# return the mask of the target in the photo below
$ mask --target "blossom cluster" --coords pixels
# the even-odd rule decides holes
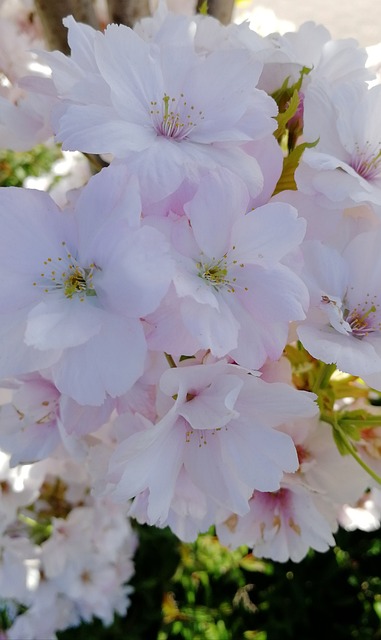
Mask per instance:
[[[10,466],[9,456],[2,453],[0,460],[1,513],[0,580],[2,620],[8,622],[6,636],[10,640],[25,638],[56,638],[55,632],[90,620],[95,616],[106,624],[111,624],[115,613],[124,614],[129,606],[132,587],[127,584],[134,572],[133,555],[138,541],[124,512],[107,499],[91,497],[89,493],[89,478],[83,467],[66,456],[29,465]]]
[[[18,576],[30,571],[34,589],[18,593],[15,581],[6,596],[28,608],[8,631],[8,637],[28,637],[25,630],[56,597],[66,605],[59,608],[64,621],[41,616],[50,629],[60,629],[96,615],[106,622],[128,606],[128,588],[122,586],[132,573],[130,558],[134,544],[125,515],[157,527],[169,527],[185,542],[214,525],[222,543],[232,547],[246,544],[256,556],[300,562],[310,548],[326,552],[340,522],[350,528],[350,509],[372,505],[373,515],[363,527],[379,527],[377,487],[381,470],[381,416],[376,406],[381,394],[381,226],[381,86],[372,83],[364,52],[353,39],[333,41],[325,27],[307,22],[295,33],[262,37],[243,24],[223,26],[211,17],[174,15],[162,2],[155,14],[131,28],[111,23],[103,32],[65,17],[71,54],[39,51],[39,72],[14,82],[8,75],[0,105],[0,144],[17,151],[52,137],[64,150],[95,156],[106,166],[57,202],[44,190],[7,187],[0,189],[0,336],[0,374],[5,397],[0,414],[0,444],[12,470],[56,468],[66,483],[65,463],[81,468],[92,494],[49,521],[50,532],[37,549],[14,528],[15,510],[6,521],[4,552]],[[42,605],[46,583],[56,585]],[[32,504],[38,494],[16,506]],[[13,87],[24,92],[15,100]]]

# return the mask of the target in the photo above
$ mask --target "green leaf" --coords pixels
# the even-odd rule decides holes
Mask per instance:
[[[298,108],[299,102],[299,96],[298,91],[295,90],[287,104],[286,110],[279,113],[276,119],[278,123],[278,129],[274,132],[274,136],[279,140],[286,132],[286,126],[289,121],[295,114]]]
[[[381,426],[381,416],[375,415],[361,409],[354,411],[347,411],[340,413],[337,421],[340,428],[351,440],[358,441],[361,439],[361,434],[364,429],[369,429]]]
[[[286,77],[281,87],[271,94],[271,96],[279,106],[288,102],[295,91],[300,91],[304,76],[309,74],[313,68],[303,67],[300,73],[298,81],[292,85],[288,87],[290,76]]]
[[[348,455],[351,452],[349,452],[346,438],[343,435],[340,429],[335,428],[332,430],[333,434],[333,438],[339,452],[342,456]]]
[[[282,102],[283,103],[289,99],[293,92],[288,86],[288,85],[290,77],[289,75],[284,81],[281,87],[277,90],[271,94],[271,96],[279,106]]]
[[[208,15],[208,2],[207,0],[203,0],[203,1],[198,9],[198,12],[202,15]]]
[[[381,621],[381,601],[376,601],[373,606],[374,606],[374,611],[375,611],[377,615],[380,619]]]
[[[251,572],[258,572],[262,573],[266,572],[267,568],[266,564],[263,560],[259,560],[250,553],[245,556],[240,560],[239,565],[245,570]]]
[[[286,190],[297,190],[296,183],[294,177],[295,171],[298,166],[303,153],[306,148],[313,148],[318,144],[319,140],[318,138],[315,142],[305,142],[297,146],[288,156],[284,158],[282,173],[275,188],[273,195],[275,195]]]
[[[357,426],[353,424],[347,423],[343,424],[339,418],[338,423],[340,427],[340,428],[345,435],[352,440],[357,441],[359,441],[361,437],[361,429]]]

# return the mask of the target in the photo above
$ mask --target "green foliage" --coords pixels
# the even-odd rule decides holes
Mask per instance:
[[[255,637],[250,627],[253,609],[249,593],[253,585],[247,583],[246,574],[267,570],[267,565],[254,559],[245,546],[231,552],[219,543],[216,537],[211,533],[200,536],[193,544],[181,544],[181,562],[172,580],[172,590],[164,603],[163,609],[164,617],[163,627],[157,640],[173,640],[177,638],[187,640],[230,640],[234,638]]]
[[[291,118],[295,115],[299,104],[299,95],[297,90],[295,89],[289,100],[284,107],[286,107],[284,111],[280,111],[277,117],[278,127],[276,131],[275,130],[274,135],[279,141],[286,133],[287,124]]]
[[[280,88],[271,95],[278,106],[279,112],[276,118],[278,126],[274,134],[284,153],[283,167],[282,173],[276,186],[273,195],[285,190],[296,190],[297,188],[294,176],[295,171],[298,166],[303,153],[306,148],[312,148],[316,146],[319,140],[297,144],[303,132],[303,119],[298,112],[301,107],[302,94],[300,92],[304,76],[311,72],[310,68],[304,67],[301,71],[297,82],[289,87],[289,77],[286,78]]]
[[[193,544],[180,544],[171,531],[142,526],[138,528],[141,542],[136,558],[135,592],[129,612],[125,619],[118,617],[111,627],[105,628],[99,621],[57,634],[60,640],[179,640],[320,640],[326,636],[341,640],[381,640],[381,542],[378,532],[368,534],[357,531],[350,533],[340,530],[336,536],[337,546],[324,554],[312,552],[300,563],[274,563],[254,558],[245,546],[231,552],[221,545],[211,532],[201,536]]]
[[[37,177],[49,171],[53,163],[62,156],[60,149],[56,146],[49,147],[42,145],[38,145],[31,150],[26,152],[16,152],[8,150],[0,150],[0,186],[13,186],[22,187],[25,179],[29,176]]]
[[[381,637],[380,614],[381,590],[380,567],[381,543],[377,534],[350,533],[339,531],[337,547],[326,554],[310,553],[302,563],[275,564],[251,559],[251,567],[244,547],[229,554],[212,536],[203,536],[193,545],[187,545],[186,557],[173,579],[173,594],[180,616],[188,616],[166,625],[157,640],[226,640],[246,638],[258,640],[293,640],[297,639],[319,640],[326,635],[337,640],[359,639],[364,640],[376,640]]]

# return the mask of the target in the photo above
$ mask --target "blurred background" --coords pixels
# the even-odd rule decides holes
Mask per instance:
[[[236,2],[236,14],[251,14],[251,19],[254,23],[262,25],[265,30],[269,27],[270,32],[274,30],[271,22],[277,22],[278,31],[294,30],[304,22],[310,20],[324,24],[330,32],[333,38],[342,38],[355,37],[362,46],[368,46],[375,45],[381,42],[381,2],[377,0],[347,0],[347,2],[334,2],[330,0],[305,0],[297,2],[293,0],[256,0],[245,2]]]

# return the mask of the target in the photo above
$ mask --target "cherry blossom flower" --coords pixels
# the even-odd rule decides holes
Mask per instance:
[[[59,390],[82,404],[102,404],[107,393],[114,396],[123,394],[143,374],[147,347],[140,318],[154,310],[166,292],[172,276],[172,264],[164,237],[156,230],[140,224],[140,203],[136,181],[124,182],[124,172],[107,169],[91,179],[77,200],[73,213],[60,211],[46,193],[10,188],[1,191],[0,200],[1,248],[2,256],[0,260],[6,286],[1,289],[1,306],[9,352],[20,350],[19,360],[13,364],[17,371],[7,371],[8,355],[3,356],[3,376],[30,372],[30,349],[46,354],[46,367],[51,367],[52,380]],[[8,317],[12,312],[20,315],[20,324],[16,328],[9,326]],[[25,348],[21,348],[18,342],[23,331]]]
[[[301,163],[296,172],[296,181],[299,189],[307,194],[318,194],[322,202],[327,206],[354,206],[363,202],[369,202],[379,207],[381,203],[381,130],[377,117],[381,102],[381,87],[377,85],[370,89],[364,84],[354,82],[341,84],[333,88],[321,81],[314,83],[304,101],[304,135],[307,140],[319,142],[314,148],[305,150]]]
[[[254,489],[273,491],[279,488],[283,472],[296,470],[298,464],[291,438],[274,429],[287,415],[313,415],[316,411],[312,395],[296,391],[288,385],[264,382],[237,366],[222,361],[209,365],[193,365],[167,370],[160,379],[160,386],[166,398],[167,411],[155,425],[136,413],[135,420],[142,425],[118,445],[111,459],[106,490],[114,500],[123,501],[149,489],[147,514],[150,522],[162,525],[168,517],[180,472],[183,466],[196,487],[216,504],[241,514],[248,512],[248,501]],[[118,418],[120,424],[131,421],[131,415]],[[188,500],[192,493],[188,490]]]
[[[250,500],[250,510],[248,514],[239,518],[233,514],[217,527],[217,532],[222,543],[231,546],[237,546],[245,544],[251,547],[255,556],[269,558],[278,562],[285,562],[289,560],[300,562],[305,556],[310,547],[321,552],[327,551],[329,547],[335,544],[329,524],[316,507],[312,494],[300,484],[295,483],[283,483],[280,489],[275,492],[264,492],[255,491]]]
[[[341,526],[348,531],[359,529],[363,531],[374,531],[380,528],[381,520],[381,495],[379,489],[374,488],[370,491],[365,493],[355,504],[343,504],[339,512],[338,517]]]
[[[19,2],[4,4],[0,10],[0,147],[20,151],[28,150],[37,144],[45,141],[52,137],[53,133],[50,122],[50,111],[55,100],[55,92],[48,91],[54,87],[48,78],[49,68],[42,64],[36,53],[30,50],[41,46],[42,40],[36,38],[37,32],[32,29],[28,34],[26,29],[27,19],[27,9],[21,7]],[[28,76],[32,77],[33,92],[28,91]]]
[[[179,472],[167,519],[155,525],[163,528],[169,526],[171,530],[181,540],[185,542],[191,542],[195,540],[200,532],[206,532],[217,520],[218,507],[206,494],[195,485],[186,469],[183,465]],[[150,502],[149,497],[151,492],[147,489],[135,497],[129,510],[129,516],[135,518],[138,522],[142,523],[152,524],[148,514]]]
[[[31,465],[20,465],[10,469],[10,456],[0,450],[0,532],[2,533],[11,522],[15,519],[18,508],[32,503],[37,497],[41,479],[39,476],[32,477],[31,472]]]
[[[100,153],[110,153],[128,163],[130,171],[138,175],[144,191],[152,192],[152,200],[160,200],[177,189],[185,177],[199,176],[205,168],[214,168],[222,165],[244,177],[254,198],[262,189],[263,177],[256,158],[244,149],[244,144],[271,135],[275,128],[276,103],[268,96],[255,88],[262,67],[247,50],[215,51],[204,57],[196,53],[191,36],[179,44],[176,30],[172,41],[168,38],[165,43],[149,43],[124,25],[109,25],[103,35],[68,18],[64,22],[69,28],[69,40],[73,53],[71,60],[56,54],[45,55],[52,68],[59,101],[53,120],[57,139],[62,142],[64,149]]]
[[[51,381],[37,373],[31,373],[12,381],[5,381],[3,384],[14,389],[10,401],[1,407],[0,436],[0,447],[10,455],[10,465],[27,464],[46,458],[53,453],[61,443],[75,458],[75,450],[81,453],[81,447],[77,441],[84,434],[95,431],[107,421],[113,409],[114,403],[109,396],[101,407],[86,406],[80,405],[69,397],[62,395]]]
[[[302,24],[295,32],[290,31],[281,35],[275,32],[268,35],[264,38],[265,43],[271,47],[264,50],[264,69],[260,79],[259,86],[270,93],[281,87],[284,81],[288,76],[290,85],[298,81],[303,67],[307,67],[310,71],[303,79],[303,91],[308,93],[312,84],[322,79],[332,87],[347,82],[362,82],[370,79],[371,74],[365,67],[367,56],[366,50],[360,46],[354,38],[335,40],[324,25],[308,21]]]
[[[377,374],[373,386],[378,386],[381,369],[381,325],[379,272],[381,265],[379,256],[380,230],[358,234],[347,246],[341,254],[335,249],[316,242],[305,243],[305,279],[311,295],[311,306],[306,320],[297,327],[298,336],[307,350],[315,357],[327,363],[335,363],[342,371],[363,377],[366,381],[369,374]]]
[[[297,212],[291,206],[270,203],[247,213],[248,195],[245,186],[232,174],[224,172],[210,174],[205,174],[195,195],[184,207],[186,215],[167,222],[170,226],[169,234],[175,251],[176,269],[173,281],[179,301],[172,298],[173,307],[178,305],[184,325],[191,336],[198,341],[199,348],[210,349],[213,355],[222,357],[228,354],[240,364],[252,368],[259,368],[267,358],[278,359],[286,343],[290,321],[303,317],[308,303],[307,291],[299,277],[282,263],[282,259],[295,249],[304,237],[305,221],[297,217]]]

